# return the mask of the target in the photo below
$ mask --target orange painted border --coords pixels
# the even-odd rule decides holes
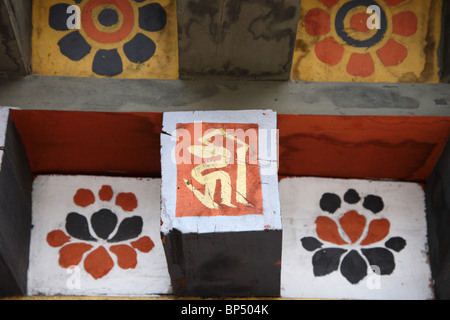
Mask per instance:
[[[280,176],[314,176],[319,177],[391,179],[395,180],[425,182],[438,159],[450,135],[450,117],[388,116],[337,116],[291,115],[278,114],[278,121],[280,144]],[[160,135],[162,128],[162,113],[125,113],[25,110],[12,110],[12,116],[24,143],[30,162],[33,174],[86,174],[155,177],[160,177]]]

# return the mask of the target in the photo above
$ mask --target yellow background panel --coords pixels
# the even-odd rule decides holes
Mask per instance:
[[[164,9],[167,15],[167,22],[163,30],[151,32],[143,30],[139,25],[139,8],[154,2],[149,0],[139,3],[132,0],[120,0],[130,2],[134,13],[134,21],[131,22],[132,26],[131,32],[123,39],[114,43],[102,43],[90,38],[82,23],[79,32],[91,47],[90,53],[78,61],[73,61],[61,53],[58,43],[63,37],[75,30],[58,31],[51,27],[49,22],[50,8],[56,4],[63,3],[71,5],[78,5],[82,12],[85,5],[93,0],[82,1],[78,4],[70,0],[33,0],[33,14],[32,63],[34,74],[59,76],[96,77],[104,77],[93,72],[92,67],[95,55],[101,49],[107,50],[116,49],[121,58],[123,66],[123,71],[113,77],[120,78],[178,79],[178,55],[176,9],[176,0],[159,0],[158,2]],[[156,45],[156,51],[150,59],[141,63],[133,63],[126,56],[123,48],[137,33],[142,33],[153,41]],[[125,22],[122,13],[118,10],[119,21],[118,26]],[[104,8],[112,5],[106,1],[99,1]],[[98,24],[98,20],[94,18],[93,20],[97,28],[104,27]],[[95,16],[100,11],[98,6],[93,12]],[[113,32],[117,28],[109,26],[109,32]]]
[[[325,81],[348,82],[358,81],[367,82],[424,82],[435,83],[439,82],[439,72],[437,56],[437,52],[440,36],[441,15],[442,1],[404,0],[374,0],[385,13],[386,26],[383,38],[378,42],[368,47],[356,47],[349,44],[336,32],[335,24],[339,10],[349,2],[358,3],[351,0],[302,0],[300,17],[292,70],[292,79],[300,81]],[[361,6],[349,11],[343,20],[344,28],[348,35],[357,40],[364,40],[372,37],[377,31],[356,32],[351,23],[351,17],[358,13],[363,16],[366,9]],[[350,74],[348,70],[352,57],[363,55],[373,62],[373,71],[363,75]],[[405,54],[398,59],[399,63],[385,65],[377,52],[385,48],[385,58],[389,60],[397,59],[386,48],[386,44],[393,44],[401,48]],[[317,56],[317,44],[321,45],[326,38],[330,42],[334,41],[336,50],[327,50],[324,54],[328,57],[338,55],[332,63],[326,63]],[[355,73],[363,72],[365,66],[360,65],[352,64]],[[321,14],[312,17],[310,10],[318,10]],[[410,23],[405,17],[416,17],[416,22]],[[408,34],[409,30],[413,30],[416,26],[416,31],[412,34]],[[337,53],[342,50],[342,57]]]

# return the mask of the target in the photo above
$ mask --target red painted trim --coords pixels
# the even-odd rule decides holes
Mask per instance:
[[[279,114],[278,119],[280,142],[280,162],[279,175],[284,176],[314,176],[318,177],[387,179],[422,182],[426,181],[441,153],[450,135],[450,117],[378,116],[329,116],[285,115]],[[30,110],[12,110],[12,116],[24,143],[30,162],[33,174],[86,174],[155,177],[160,177],[160,135],[162,127],[162,113],[120,113]]]

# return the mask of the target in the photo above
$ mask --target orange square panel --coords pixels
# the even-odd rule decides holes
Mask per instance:
[[[262,197],[260,173],[257,156],[258,144],[258,124],[212,123],[197,123],[177,124],[177,141],[175,157],[178,157],[177,166],[177,196],[176,217],[199,216],[237,216],[255,214],[262,214]]]

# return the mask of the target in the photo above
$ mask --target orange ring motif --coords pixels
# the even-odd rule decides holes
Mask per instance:
[[[127,37],[131,31],[133,27],[134,19],[134,14],[133,9],[131,5],[128,1],[118,0],[90,0],[84,7],[81,16],[81,21],[84,29],[87,35],[92,39],[98,42],[103,43],[115,43],[120,41]],[[98,30],[94,23],[93,19],[92,14],[93,9],[98,6],[107,3],[112,4],[117,6],[123,15],[123,22],[122,27],[118,30],[111,33],[105,32]]]

